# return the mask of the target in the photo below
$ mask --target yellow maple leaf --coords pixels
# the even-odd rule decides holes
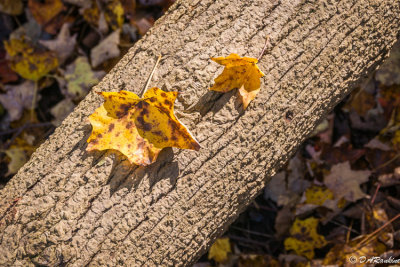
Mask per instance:
[[[319,220],[313,217],[311,217],[304,220],[301,220],[297,218],[291,227],[290,232],[291,237],[285,239],[284,244],[286,250],[294,250],[296,254],[303,256],[309,259],[314,259],[314,249],[324,247],[327,243],[324,236],[317,234],[317,228]]]
[[[257,59],[248,57],[240,57],[239,55],[232,53],[228,57],[224,57],[210,58],[217,63],[225,66],[223,72],[214,80],[215,84],[209,89],[211,90],[221,92],[227,92],[238,87],[239,93],[245,109],[246,109],[248,105],[256,96],[260,89],[260,78],[264,76],[264,73],[260,70],[256,64],[258,61]]]
[[[309,204],[313,204],[322,206],[326,200],[331,199],[329,200],[334,200],[334,196],[331,190],[327,188],[315,185],[309,187],[305,192],[306,199],[305,203]]]
[[[210,248],[209,251],[208,255],[208,259],[214,259],[216,262],[221,263],[227,261],[228,257],[228,253],[231,253],[231,249],[230,245],[229,238],[218,238]]]
[[[34,46],[23,39],[12,39],[8,41],[4,41],[4,45],[7,52],[11,58],[11,68],[16,72],[22,77],[29,80],[37,81],[58,66],[58,60],[56,56],[53,52],[40,49]]]
[[[154,162],[162,148],[167,147],[175,147],[186,149],[199,150],[200,146],[183,124],[180,123],[173,113],[174,103],[178,93],[176,92],[166,92],[156,87],[150,89],[144,94],[143,98],[139,98],[136,94],[127,91],[113,92],[104,92],[100,93],[105,99],[105,103],[88,118],[93,127],[92,133],[88,140],[88,151],[97,150],[115,149],[119,151],[129,159],[131,163],[144,166],[148,165]]]

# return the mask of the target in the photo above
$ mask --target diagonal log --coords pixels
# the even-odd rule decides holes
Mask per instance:
[[[195,262],[257,195],[277,169],[282,166],[323,117],[387,56],[389,50],[398,37],[400,21],[400,2],[391,0],[256,0],[252,1],[232,0],[182,0],[177,2],[94,89],[94,91],[116,91],[124,89],[139,93],[159,53],[164,55],[151,85],[180,92],[175,110],[178,118],[187,126],[203,146],[199,152],[165,148],[156,163],[146,168],[130,166],[122,159],[111,153],[86,153],[86,142],[91,130],[87,118],[102,102],[101,97],[91,92],[45,143],[34,154],[31,159],[0,192],[0,266],[140,266],[189,265]],[[261,91],[245,112],[237,102],[235,92],[224,94],[206,91],[222,68],[209,60],[214,56],[226,56],[231,53],[257,57],[262,48],[267,34],[271,40],[258,66],[267,75],[263,78]]]

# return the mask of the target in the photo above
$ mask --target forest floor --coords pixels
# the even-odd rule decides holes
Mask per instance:
[[[274,176],[264,191],[197,263],[196,267],[209,266],[310,266],[333,265],[363,266],[367,263],[389,265],[400,259],[400,194],[400,42],[393,49],[388,60],[365,81],[360,87],[347,97],[324,119],[311,136],[305,141],[296,154],[278,174]],[[36,149],[100,80],[171,5],[175,0],[112,0],[108,1],[62,0],[38,1],[7,0],[0,4],[0,115],[0,190]]]

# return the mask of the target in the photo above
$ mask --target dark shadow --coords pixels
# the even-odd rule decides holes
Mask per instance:
[[[235,109],[236,109],[239,114],[239,115],[243,115],[244,111],[245,112],[243,103],[242,102],[239,95],[239,92],[237,92],[237,96],[234,102]],[[236,89],[235,91],[237,91]],[[251,105],[251,102],[250,103]]]
[[[129,161],[123,154],[116,150],[111,150],[107,153],[114,153],[116,156],[113,162],[112,170],[109,177],[108,183],[110,186],[110,196],[114,194],[117,191],[123,188],[127,188],[130,191],[132,188],[137,186],[140,180],[132,176],[134,172],[138,170],[139,166],[130,163]]]
[[[186,111],[192,112],[195,111],[199,112],[202,116],[204,116],[209,112],[217,113],[220,109],[222,109],[225,104],[229,101],[232,96],[236,91],[237,90],[232,90],[226,93],[222,93],[213,91],[209,91],[201,97],[197,103]]]
[[[169,179],[171,184],[174,185],[178,176],[179,176],[179,172],[178,163],[174,161],[174,156],[173,149],[170,147],[163,149],[160,154],[156,162],[149,166],[151,169],[149,167],[149,181],[151,188],[154,184],[163,179]]]
[[[121,189],[126,188],[130,191],[135,190],[139,184],[144,179],[148,180],[151,189],[158,181],[165,179],[169,179],[171,184],[175,184],[179,174],[178,163],[173,161],[174,157],[172,148],[165,148],[160,153],[155,163],[147,166],[140,166],[131,164],[127,158],[118,151],[113,151],[111,152],[119,156],[115,158],[109,179],[110,191],[110,195]]]

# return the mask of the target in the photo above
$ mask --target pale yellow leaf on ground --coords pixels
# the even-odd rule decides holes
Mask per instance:
[[[65,85],[68,95],[76,100],[82,99],[87,93],[92,86],[96,85],[105,74],[105,72],[101,71],[93,71],[86,57],[81,57],[76,58],[74,62],[67,66],[64,78],[66,83]]]
[[[30,144],[25,140],[20,137],[18,137],[14,142],[14,144],[6,150],[4,151],[6,155],[9,159],[8,167],[8,171],[6,174],[6,176],[17,173],[17,172],[28,160],[30,156],[34,151],[35,147]]]
[[[212,259],[219,263],[222,263],[228,260],[228,253],[232,253],[231,248],[229,240],[229,238],[218,238],[210,248],[209,251],[208,255],[208,259]]]
[[[27,162],[28,158],[23,148],[17,147],[11,147],[5,151],[5,153],[10,160],[8,164],[8,171],[5,176],[7,176],[11,174],[17,173],[18,170]]]
[[[318,205],[320,206],[324,204],[326,200],[330,200],[334,199],[334,195],[333,195],[332,191],[327,188],[315,185],[314,185],[306,189],[305,194],[306,199],[305,203]]]

